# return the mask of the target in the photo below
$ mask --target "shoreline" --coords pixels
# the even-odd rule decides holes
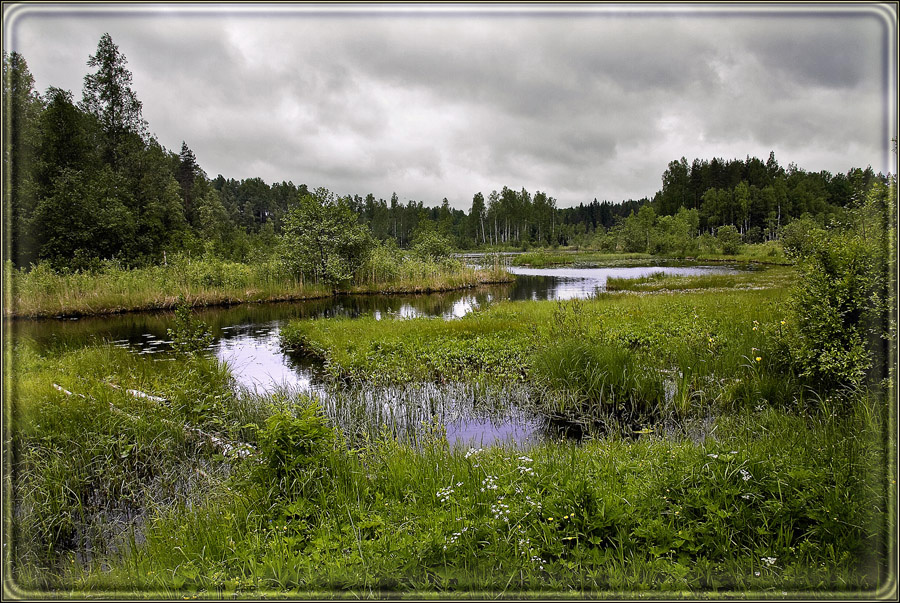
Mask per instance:
[[[390,288],[390,284],[376,285],[371,288],[361,285],[345,290],[327,292],[316,292],[276,295],[259,298],[245,298],[224,296],[202,299],[202,294],[198,294],[196,298],[188,297],[191,308],[222,308],[247,304],[282,303],[317,300],[343,296],[364,295],[416,295],[448,292],[474,288],[485,285],[509,284],[515,281],[515,275],[508,274],[509,278],[505,279],[490,278],[457,286],[446,286],[418,285],[396,289]],[[76,309],[60,312],[45,312],[21,313],[4,311],[4,322],[10,322],[28,320],[50,320],[71,319],[141,313],[163,312],[173,310],[177,307],[178,295],[164,297],[164,301],[157,301],[140,306],[106,308],[95,311],[84,311]]]

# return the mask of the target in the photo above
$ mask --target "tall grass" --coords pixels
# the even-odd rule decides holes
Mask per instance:
[[[178,360],[146,360],[119,348],[106,345],[40,355],[26,342],[20,342],[14,351],[16,373],[8,408],[12,422],[12,461],[16,477],[13,490],[15,516],[12,557],[14,567],[31,574],[36,588],[48,585],[43,581],[61,564],[76,560],[89,565],[98,557],[128,547],[127,534],[140,525],[152,505],[166,505],[190,492],[195,503],[202,494],[203,482],[225,470],[224,464],[212,462],[207,449],[212,443],[203,433],[240,441],[254,435],[248,424],[261,420],[257,411],[241,407],[235,398],[232,379],[226,367],[211,359],[200,357]],[[150,392],[162,401],[133,395],[128,390]]]
[[[193,306],[238,304],[248,302],[311,299],[333,295],[332,289],[303,279],[289,272],[276,259],[250,265],[211,258],[175,257],[165,265],[125,270],[114,262],[106,262],[102,269],[95,271],[58,272],[42,263],[29,270],[15,270],[7,263],[5,278],[7,282],[5,316],[33,317],[65,315],[90,315],[135,310],[173,309],[181,295]],[[424,261],[404,252],[398,252],[390,258],[374,255],[365,265],[360,266],[344,292],[371,293],[429,292],[471,287],[481,284],[510,281],[511,277],[498,267],[481,271],[452,260],[440,262]]]
[[[652,255],[644,253],[610,253],[583,251],[560,251],[541,250],[514,255],[511,259],[511,264],[515,266],[526,266],[538,268],[579,264],[604,265],[615,265],[626,264],[653,259]]]
[[[283,594],[300,597],[315,594],[382,596],[403,592],[439,592],[513,596],[531,593],[593,595],[662,592],[726,594],[733,591],[802,593],[869,593],[887,578],[875,507],[882,500],[872,468],[880,461],[874,426],[856,414],[841,418],[820,414],[803,417],[770,410],[721,421],[713,439],[697,442],[648,435],[636,440],[610,438],[581,444],[547,443],[524,452],[511,448],[450,450],[439,440],[415,447],[381,438],[349,448],[339,443],[325,449],[290,480],[259,482],[253,465],[247,465],[242,476],[213,490],[203,505],[164,509],[147,527],[145,544],[109,561],[111,571],[68,575],[72,589],[89,592],[112,588],[153,592],[166,597]]]

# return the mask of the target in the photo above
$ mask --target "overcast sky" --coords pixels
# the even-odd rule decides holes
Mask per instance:
[[[772,149],[782,166],[792,162],[809,171],[845,172],[853,166],[896,172],[888,141],[896,130],[896,15],[881,6],[749,5],[734,7],[667,5],[484,6],[220,5],[68,5],[4,5],[4,48],[23,54],[41,93],[50,85],[70,90],[80,99],[87,60],[106,31],[126,58],[149,128],[166,148],[178,152],[184,139],[210,177],[251,178],[327,187],[339,194],[397,196],[436,205],[446,196],[454,207],[469,209],[474,193],[509,188],[546,191],[562,207],[598,199],[614,201],[651,196],[661,187],[661,176],[671,159],[767,157]]]

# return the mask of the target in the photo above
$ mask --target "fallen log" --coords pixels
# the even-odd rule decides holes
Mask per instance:
[[[206,432],[196,427],[185,425],[181,425],[168,419],[160,418],[162,422],[173,427],[180,428],[185,432],[200,436],[205,439],[216,449],[221,451],[224,456],[244,458],[255,454],[256,450],[252,445],[244,442],[233,442],[219,435]],[[160,403],[168,403],[168,399],[132,389],[125,389],[124,391],[130,395]],[[115,413],[126,417],[134,421],[140,421],[140,418],[120,409],[110,402],[109,407]],[[55,383],[51,383],[53,387],[69,396],[87,397],[81,394],[72,392]],[[106,382],[109,387],[122,391],[123,388],[112,383]]]

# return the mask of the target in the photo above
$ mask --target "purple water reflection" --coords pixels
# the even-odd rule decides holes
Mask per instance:
[[[539,442],[541,438],[540,431],[540,425],[537,421],[515,420],[510,419],[499,422],[489,420],[471,419],[461,419],[445,426],[447,442],[452,446],[461,447],[483,447],[501,444],[525,446]]]

